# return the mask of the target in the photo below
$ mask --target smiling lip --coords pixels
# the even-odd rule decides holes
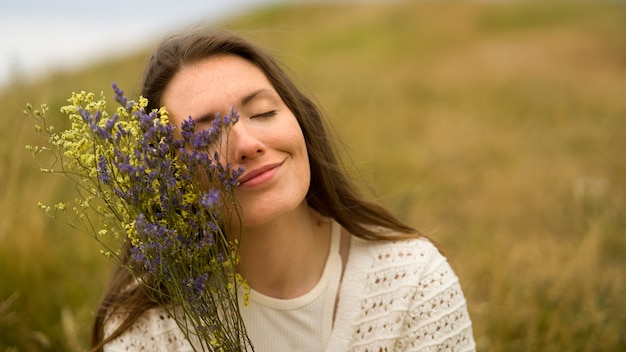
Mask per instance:
[[[262,183],[271,178],[282,164],[283,163],[275,163],[262,166],[249,172],[245,174],[239,178],[239,187],[247,185],[251,186],[256,185]]]

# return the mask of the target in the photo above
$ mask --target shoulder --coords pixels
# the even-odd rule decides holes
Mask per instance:
[[[193,351],[191,345],[173,317],[162,308],[154,308],[148,310],[139,317],[126,331],[116,338],[108,343],[103,349],[108,352],[127,351],[175,351],[182,352]],[[119,314],[114,314],[106,321],[104,329],[105,336],[111,335],[120,325],[123,321],[125,315]]]
[[[407,308],[422,304],[437,296],[446,297],[446,302],[462,306],[465,302],[458,278],[447,259],[431,241],[425,238],[416,238],[407,240],[387,241],[356,241],[353,255],[354,272],[358,272],[357,276],[361,276],[363,284],[362,291],[366,300],[373,297],[386,296],[390,298],[402,296]]]
[[[391,269],[412,269],[416,275],[422,274],[430,267],[444,265],[448,262],[436,246],[426,238],[419,237],[413,239],[368,241],[357,238],[353,238],[350,258],[357,258],[355,262],[368,267],[371,271]]]
[[[368,241],[353,237],[343,282],[339,308],[346,318],[337,312],[338,328],[345,336],[351,336],[350,346],[366,345],[373,350],[414,351],[431,348],[438,350],[472,351],[474,345],[470,320],[465,299],[458,278],[450,266],[446,258],[432,242],[425,238],[420,238],[392,241]]]
[[[378,297],[382,294],[392,296],[402,293],[411,295],[409,302],[454,287],[458,287],[458,279],[447,260],[433,243],[425,238],[418,238],[392,241],[388,240],[370,241],[357,238],[352,239],[345,275],[345,283],[346,289],[361,293],[365,299],[369,297]]]
[[[363,297],[367,299],[381,295],[394,296],[402,296],[407,308],[414,313],[423,309],[432,314],[433,310],[464,306],[465,301],[458,278],[447,259],[431,241],[425,238],[417,238],[405,240],[391,241],[362,242],[360,247],[362,252],[360,255],[368,258],[362,261],[368,265],[360,267],[364,274],[366,286],[364,292],[367,292],[369,297]],[[436,301],[448,307],[440,307],[432,302]]]

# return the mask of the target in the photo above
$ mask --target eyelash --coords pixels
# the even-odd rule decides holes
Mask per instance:
[[[259,118],[263,119],[264,118],[268,118],[272,117],[276,115],[276,110],[272,110],[267,112],[251,116],[253,117],[251,118]]]

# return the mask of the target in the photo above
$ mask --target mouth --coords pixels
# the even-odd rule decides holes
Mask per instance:
[[[252,170],[248,172],[243,175],[238,179],[239,187],[246,186],[246,185],[251,186],[263,183],[268,180],[271,179],[278,170],[282,164],[282,162],[278,163],[275,163],[264,165],[258,168]]]

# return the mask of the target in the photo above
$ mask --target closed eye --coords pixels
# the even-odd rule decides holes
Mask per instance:
[[[266,112],[259,114],[257,114],[250,117],[252,118],[267,118],[275,116],[277,112],[275,111],[277,110],[272,110],[267,112]]]
[[[217,115],[217,113],[207,113],[207,114],[197,117],[199,118],[194,118],[195,123],[198,125],[210,125]]]

